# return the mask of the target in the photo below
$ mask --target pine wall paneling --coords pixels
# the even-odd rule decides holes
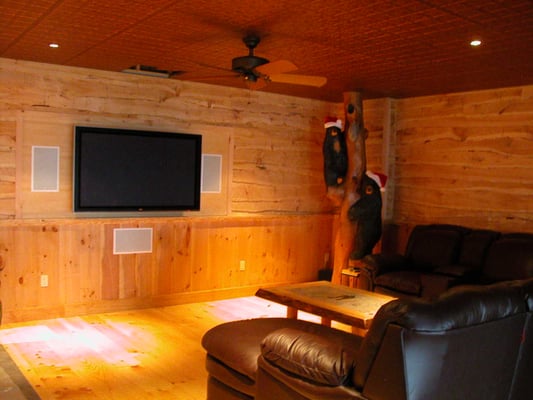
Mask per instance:
[[[16,193],[16,126],[16,121],[14,118],[11,120],[6,120],[0,121],[0,218],[9,218],[14,216]]]
[[[250,294],[260,285],[313,280],[331,249],[331,235],[337,214],[325,196],[322,169],[323,118],[327,115],[343,116],[342,93],[337,104],[207,85],[0,59],[0,211],[1,298],[4,305],[4,320],[11,321],[204,300],[239,294]],[[397,242],[402,251],[409,228],[418,223],[451,223],[508,231],[532,231],[533,145],[533,86],[403,99],[379,99],[364,102],[364,120],[370,136],[367,141],[368,169],[390,174],[385,194],[387,221],[399,226]],[[79,218],[71,213],[71,130],[76,123],[206,134],[204,152],[223,154],[224,193],[202,198],[202,212],[177,216],[112,218]],[[29,192],[29,153],[32,145],[55,145],[61,145],[61,191],[56,195]],[[152,227],[154,231],[154,251],[150,254],[113,256],[111,249],[113,227]],[[49,288],[39,288],[39,275],[49,274]],[[239,260],[246,260],[246,271],[239,271]]]
[[[285,282],[297,282],[315,280],[325,254],[330,251],[331,215],[318,216],[226,217],[187,217],[173,218],[57,220],[35,221],[6,221],[0,225],[0,252],[2,264],[2,298],[5,322],[122,309],[174,304],[197,299],[216,298],[236,292],[251,294],[261,285]],[[150,227],[154,229],[154,249],[153,253],[113,255],[113,228]],[[49,275],[49,287],[40,288],[40,274]],[[239,271],[239,260],[246,260],[246,270]]]
[[[337,108],[337,104],[199,84],[0,59],[1,96],[0,105],[0,155],[2,162],[0,180],[0,255],[2,264],[1,291],[5,322],[204,300],[253,293],[260,285],[314,280],[330,249],[332,210],[325,196],[322,174],[321,144],[323,133],[323,118]],[[203,152],[223,155],[222,193],[202,194],[201,211],[171,215],[93,215],[87,218],[72,214],[72,137],[74,125],[92,125],[198,133],[203,135]],[[31,193],[31,147],[35,145],[60,147],[60,190],[56,193]],[[151,227],[154,233],[153,254],[112,255],[113,229],[122,227]],[[40,288],[40,274],[49,275],[49,287]],[[246,271],[239,271],[239,260],[246,260]]]

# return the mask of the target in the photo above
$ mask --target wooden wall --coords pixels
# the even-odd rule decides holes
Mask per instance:
[[[511,88],[406,99],[396,102],[395,172],[393,185],[395,193],[394,200],[393,222],[400,224],[447,223],[506,231],[533,232],[533,86]]]
[[[0,225],[0,258],[2,265],[2,299],[5,322],[13,321],[43,319],[58,316],[176,304],[242,295],[252,295],[259,286],[280,282],[296,282],[316,280],[318,268],[322,266],[325,253],[329,252],[331,215],[316,216],[311,217],[291,216],[257,218],[253,217],[185,217],[175,218],[59,220],[33,221],[7,221]],[[153,253],[113,255],[113,228],[148,227],[153,229]],[[49,287],[40,288],[40,274],[49,275]],[[240,260],[245,260],[245,271],[240,270]]]
[[[326,198],[322,174],[323,118],[327,115],[343,116],[342,92],[336,104],[317,101],[207,85],[0,59],[0,256],[1,282],[0,293],[6,322],[204,300],[253,293],[258,286],[315,279],[331,249],[332,227],[338,215]],[[388,173],[384,212],[386,220],[406,228],[419,223],[452,223],[510,231],[532,231],[533,151],[533,86],[397,100],[381,99],[364,102],[364,120],[370,134],[367,143],[368,169]],[[81,218],[71,212],[72,127],[82,124],[202,133],[206,152],[223,154],[223,192],[203,195],[201,212],[178,215]],[[58,194],[30,192],[31,150],[32,145],[58,145],[61,150],[61,185]],[[154,231],[154,250],[151,254],[113,255],[111,250],[112,230],[117,227],[151,227]],[[39,286],[40,274],[49,275],[49,288]],[[239,271],[239,260],[246,260],[246,271]]]
[[[338,112],[339,104],[208,85],[49,65],[0,59],[0,239],[1,297],[5,322],[204,300],[254,293],[258,286],[314,280],[331,252],[331,236],[334,213],[326,197],[322,174],[323,117]],[[161,130],[203,134],[203,152],[223,155],[222,193],[202,195],[201,211],[171,215],[96,215],[86,219],[72,213],[72,128],[79,124]],[[56,193],[31,192],[31,147],[35,145],[60,147],[60,190]],[[153,229],[153,252],[148,254],[112,255],[113,229],[117,227],[149,227]],[[41,274],[49,275],[49,287],[40,287]],[[246,260],[246,271],[239,271],[240,260]]]

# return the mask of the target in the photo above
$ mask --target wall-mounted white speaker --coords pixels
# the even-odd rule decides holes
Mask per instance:
[[[220,193],[221,191],[222,160],[222,155],[214,154],[202,154],[202,168],[201,191],[203,193]]]
[[[31,185],[32,192],[59,192],[59,157],[60,151],[59,147],[51,146],[32,146],[32,162]]]
[[[113,231],[114,235],[113,246],[113,254],[123,254],[146,253],[152,253],[152,244],[153,228],[115,228]]]

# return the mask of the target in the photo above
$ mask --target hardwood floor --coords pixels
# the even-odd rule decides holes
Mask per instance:
[[[43,400],[54,399],[98,399],[113,400],[160,399],[203,400],[206,396],[205,352],[201,346],[201,338],[208,329],[225,321],[266,316],[275,317],[285,317],[286,307],[255,297],[242,298],[150,309],[47,320],[5,325],[0,329],[0,341]],[[302,312],[300,318],[319,322],[319,318]]]

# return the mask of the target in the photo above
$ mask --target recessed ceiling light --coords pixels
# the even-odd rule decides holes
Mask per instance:
[[[477,39],[475,39],[471,41],[470,44],[472,47],[476,47],[481,45],[481,40]]]
[[[51,48],[59,48],[59,44],[57,43],[50,43],[49,46]]]

